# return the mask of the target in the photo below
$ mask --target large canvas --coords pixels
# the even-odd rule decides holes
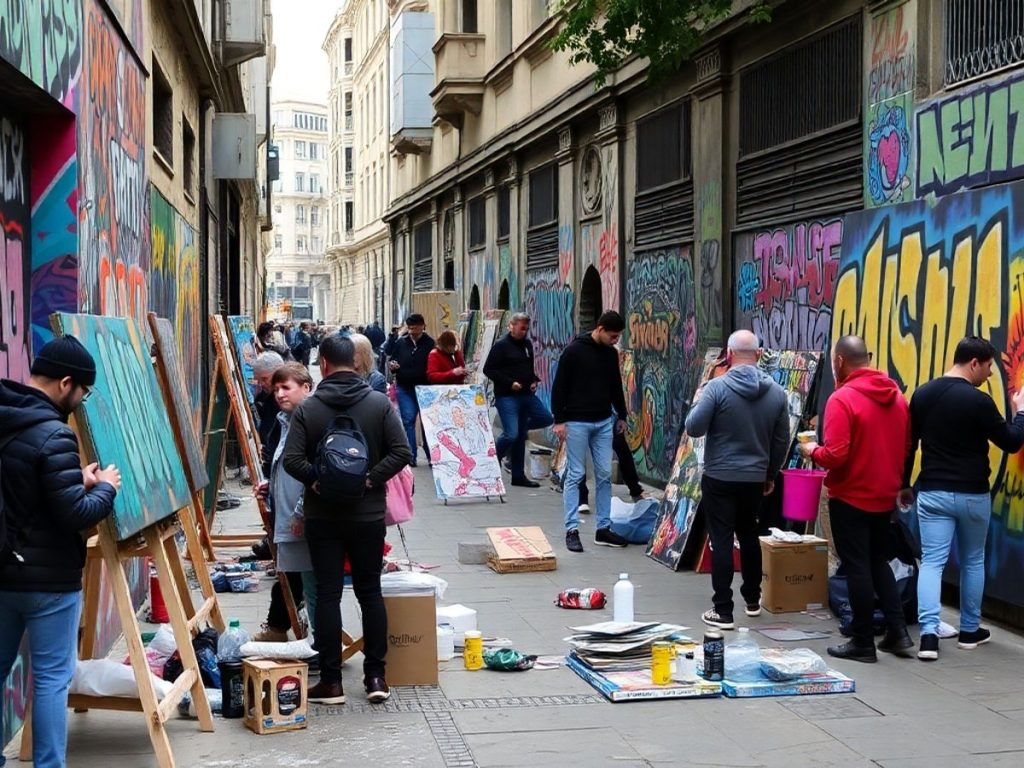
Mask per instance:
[[[240,422],[237,426],[236,433],[240,442],[244,442],[242,448],[253,460],[256,473],[255,484],[263,482],[262,471],[261,452],[258,435],[255,430],[255,424],[251,411],[247,409],[245,391],[240,373],[231,350],[229,336],[224,319],[221,315],[211,315],[212,325],[211,330],[214,335],[214,346],[217,355],[221,357],[226,367],[226,375],[229,381],[229,397],[234,399],[238,410],[233,412],[232,419],[236,416]]]
[[[260,389],[253,367],[258,353],[253,320],[247,316],[227,316],[228,323],[241,377],[247,390],[248,403],[252,404]]]
[[[134,320],[59,313],[52,316],[55,334],[75,336],[92,354],[96,361],[97,377],[93,393],[76,412],[78,425],[86,434],[97,461],[103,466],[114,463],[122,473],[122,488],[115,500],[113,519],[118,539],[128,539],[154,523],[170,516],[190,503],[190,492],[146,342]]]
[[[212,522],[216,509],[216,503],[223,473],[226,446],[231,416],[230,397],[222,375],[215,375],[210,399],[204,444],[205,467],[209,482],[204,491],[203,508],[208,524]]]
[[[204,488],[209,481],[205,466],[201,442],[194,425],[193,416],[199,405],[191,401],[187,378],[178,353],[174,335],[174,328],[169,320],[157,317],[155,313],[149,313],[150,326],[155,340],[158,362],[164,372],[172,407],[168,413],[176,423],[181,442],[191,487],[194,491]]]
[[[492,432],[485,395],[479,386],[459,385],[418,386],[416,390],[433,469],[436,493],[439,499],[499,496],[505,493]]]

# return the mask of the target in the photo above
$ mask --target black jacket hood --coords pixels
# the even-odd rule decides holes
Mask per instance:
[[[347,408],[359,402],[369,395],[372,390],[367,381],[354,372],[348,371],[340,371],[332,374],[320,382],[315,391],[315,396],[331,408]]]
[[[20,431],[38,424],[56,419],[66,423],[68,418],[46,394],[37,388],[5,379],[0,382],[0,432],[5,434],[15,431]]]

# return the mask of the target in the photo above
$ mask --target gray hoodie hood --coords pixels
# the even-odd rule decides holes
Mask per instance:
[[[745,364],[730,369],[723,378],[723,383],[735,393],[748,400],[757,400],[770,391],[774,382],[771,377],[753,365]]]

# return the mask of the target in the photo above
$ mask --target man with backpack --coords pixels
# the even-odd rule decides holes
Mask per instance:
[[[370,703],[384,702],[391,694],[385,679],[385,659],[387,648],[387,618],[380,585],[385,534],[385,484],[411,460],[411,452],[401,424],[386,395],[373,391],[355,369],[355,344],[349,339],[333,335],[321,342],[319,367],[323,378],[314,393],[294,410],[282,458],[285,471],[305,484],[304,509],[305,531],[317,585],[315,646],[320,658],[320,681],[308,691],[309,701],[339,705],[345,701],[341,677],[341,601],[346,556],[350,562],[353,587],[362,612],[364,648],[364,686]]]
[[[0,488],[0,679],[6,679],[12,668],[23,634],[27,631],[32,650],[33,758],[36,766],[65,765],[67,693],[76,664],[83,567],[87,556],[82,534],[111,514],[122,479],[113,464],[101,470],[93,463],[82,469],[76,436],[66,422],[72,411],[88,398],[96,378],[95,362],[89,352],[71,335],[49,341],[37,353],[27,385],[5,380],[0,383]]]

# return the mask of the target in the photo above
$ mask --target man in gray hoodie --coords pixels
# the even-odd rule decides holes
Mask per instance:
[[[746,616],[760,615],[762,564],[757,525],[762,496],[772,494],[775,478],[785,461],[791,441],[786,391],[756,367],[760,354],[758,339],[749,331],[737,331],[729,337],[727,346],[728,372],[699,389],[684,424],[690,437],[706,437],[700,506],[707,524],[712,546],[713,608],[701,616],[706,624],[724,629],[734,629],[732,580],[734,536],[739,541],[742,577],[741,593],[746,604]]]

